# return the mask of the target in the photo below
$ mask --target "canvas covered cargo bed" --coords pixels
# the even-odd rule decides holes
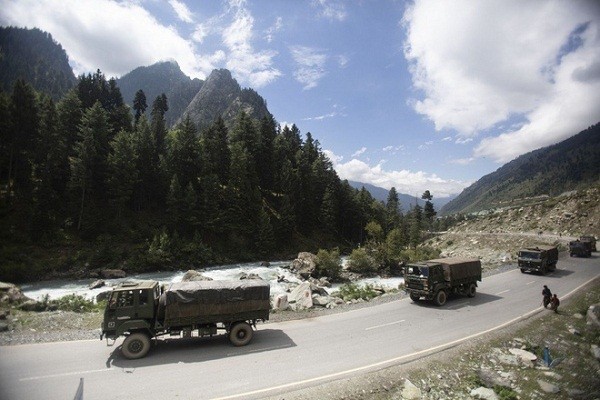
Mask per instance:
[[[197,281],[172,283],[161,296],[159,308],[163,308],[165,324],[172,325],[195,323],[201,323],[259,319],[268,320],[270,305],[270,286],[268,282],[256,280],[240,280],[236,281]],[[163,314],[159,310],[159,315]]]
[[[469,280],[475,278],[479,281],[481,281],[481,263],[479,259],[473,258],[462,258],[456,257],[454,258],[445,258],[429,260],[426,263],[437,263],[442,264],[442,268],[444,272],[444,277],[446,281],[456,281]]]

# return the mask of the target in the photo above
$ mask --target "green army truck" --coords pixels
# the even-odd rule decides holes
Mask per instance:
[[[574,240],[569,242],[569,253],[571,257],[575,256],[580,257],[591,257],[592,253],[592,245],[591,241]]]
[[[597,251],[596,242],[596,237],[591,235],[582,235],[584,236],[580,236],[579,240],[582,242],[590,243],[589,244],[590,248],[592,252],[596,252]]]
[[[122,283],[115,287],[111,293],[104,314],[100,339],[107,338],[107,345],[112,346],[117,338],[125,336],[120,352],[128,359],[136,359],[144,357],[150,349],[151,339],[166,335],[173,337],[192,337],[197,331],[197,336],[213,336],[220,330],[225,331],[234,346],[243,346],[249,343],[253,336],[253,329],[258,321],[265,321],[269,319],[270,302],[270,287],[268,282],[256,280],[244,280],[242,281],[197,281],[172,283],[163,289],[157,281],[128,282]]]
[[[524,248],[518,251],[518,266],[522,273],[529,272],[537,272],[544,275],[548,272],[556,269],[558,258],[558,249],[556,246],[542,245],[538,245],[533,247]]]
[[[405,290],[414,302],[418,301],[422,298],[429,300],[433,300],[436,305],[441,306],[445,304],[447,299],[450,294],[455,293],[472,297],[476,294],[477,282],[482,280],[482,274],[481,263],[479,259],[463,258],[444,258],[409,264],[404,267]]]

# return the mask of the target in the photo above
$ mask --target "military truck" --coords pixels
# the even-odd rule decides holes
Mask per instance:
[[[575,256],[582,257],[591,257],[592,251],[592,243],[589,241],[583,241],[579,240],[571,241],[569,243],[569,253],[571,257]]]
[[[556,269],[558,258],[558,249],[556,246],[542,245],[536,245],[538,246],[524,248],[518,251],[518,266],[522,273],[529,272],[538,272],[544,275],[548,272]]]
[[[413,301],[416,302],[423,298],[429,300],[433,300],[436,305],[441,306],[445,304],[449,295],[453,293],[474,297],[476,293],[477,282],[482,280],[482,276],[481,263],[479,259],[463,258],[444,258],[440,259],[434,259],[422,262],[407,264],[404,269],[405,290]]]
[[[111,293],[105,310],[100,339],[107,338],[107,345],[112,346],[118,337],[125,336],[120,352],[128,359],[136,359],[144,357],[150,349],[151,339],[164,335],[172,337],[190,337],[197,332],[197,336],[213,336],[221,329],[227,334],[231,343],[236,346],[243,346],[249,343],[253,336],[253,329],[258,321],[265,321],[269,319],[270,302],[270,287],[268,282],[256,280],[245,280],[241,281],[197,281],[172,283],[163,288],[157,281],[125,282],[115,287]]]
[[[590,247],[592,252],[596,252],[597,251],[596,242],[596,238],[595,236],[587,235],[582,235],[584,236],[580,236],[579,240],[582,242],[588,242],[590,243]]]

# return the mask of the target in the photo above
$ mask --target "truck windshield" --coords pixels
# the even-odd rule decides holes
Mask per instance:
[[[407,268],[408,274],[413,275],[425,276],[426,278],[429,274],[429,269],[426,267],[408,266]]]
[[[536,252],[521,251],[519,255],[522,258],[535,259],[539,259],[540,257],[540,253]]]

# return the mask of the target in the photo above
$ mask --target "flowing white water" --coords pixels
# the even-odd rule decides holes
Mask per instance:
[[[179,282],[186,271],[171,271],[167,272],[157,272],[132,275],[122,279],[105,279],[107,286],[90,290],[89,285],[96,279],[72,280],[61,280],[45,281],[22,285],[21,288],[25,295],[33,299],[40,300],[43,296],[48,295],[50,299],[56,299],[66,295],[75,294],[91,299],[95,299],[96,295],[107,290],[121,282],[130,281],[155,280],[163,283]],[[291,263],[287,261],[276,261],[267,266],[261,266],[259,262],[216,266],[200,270],[202,274],[215,280],[237,280],[244,274],[256,274],[265,280],[270,282],[271,288],[271,295],[285,293],[290,286],[282,280],[292,283],[302,282],[286,268]],[[390,288],[397,288],[399,284],[403,282],[403,278],[369,278],[355,282],[360,285],[379,285]],[[327,289],[330,294],[339,288],[340,284],[334,284],[332,288]]]

